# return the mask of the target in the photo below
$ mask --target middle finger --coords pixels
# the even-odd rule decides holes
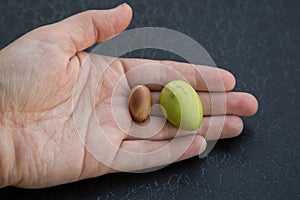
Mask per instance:
[[[219,115],[226,115],[251,116],[256,112],[257,108],[257,101],[254,96],[248,93],[240,92],[229,92],[225,93],[225,92],[214,93],[202,92],[197,92],[201,100],[203,108],[203,112],[204,116]],[[152,92],[152,104],[159,104],[160,92]]]

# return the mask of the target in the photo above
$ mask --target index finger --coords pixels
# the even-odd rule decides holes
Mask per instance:
[[[132,87],[139,84],[143,84],[148,81],[154,82],[167,82],[176,79],[178,74],[182,75],[197,91],[209,91],[213,92],[224,91],[228,91],[232,90],[235,86],[236,81],[233,75],[229,72],[225,70],[216,67],[212,67],[172,61],[150,60],[145,59],[125,58],[120,58],[120,62],[121,62],[125,71],[129,85]],[[149,84],[150,90],[161,90],[163,86],[156,84]],[[140,70],[139,71],[139,66],[147,65]]]

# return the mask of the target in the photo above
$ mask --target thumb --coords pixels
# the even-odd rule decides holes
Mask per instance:
[[[77,52],[81,51],[91,46],[97,42],[101,42],[110,38],[126,29],[130,22],[132,18],[132,11],[131,7],[127,4],[123,4],[115,8],[108,10],[91,10],[87,11],[77,14],[57,23],[39,28],[31,32],[28,36],[38,40],[46,41],[59,46],[63,50],[73,55]]]

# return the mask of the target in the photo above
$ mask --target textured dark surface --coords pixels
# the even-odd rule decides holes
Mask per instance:
[[[211,55],[217,65],[223,66],[234,73],[237,78],[237,89],[251,92],[258,98],[260,107],[257,115],[251,118],[245,118],[245,129],[239,137],[218,142],[213,151],[204,159],[193,158],[170,166],[159,171],[143,174],[128,174],[124,173],[109,175],[65,185],[39,190],[26,190],[9,187],[0,190],[0,199],[19,199],[29,198],[46,199],[295,199],[300,198],[300,162],[299,158],[300,128],[299,124],[300,116],[299,96],[298,92],[300,84],[300,1],[269,0],[229,1],[215,1],[206,0],[200,1],[184,0],[153,0],[149,1],[126,1],[133,6],[134,18],[129,28],[149,26],[157,26],[170,28],[185,33],[203,45]],[[104,9],[113,7],[123,1],[99,0],[62,1],[58,0],[47,1],[43,0],[39,1],[29,0],[20,1],[12,0],[1,0],[0,5],[0,48],[2,48],[26,32],[39,26],[57,21],[78,12],[92,8]],[[129,56],[171,59],[179,59],[170,54],[153,51],[136,51]]]

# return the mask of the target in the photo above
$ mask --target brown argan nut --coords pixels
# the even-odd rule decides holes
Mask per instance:
[[[152,100],[151,95],[149,88],[143,85],[138,85],[134,87],[133,87],[129,96],[129,111],[133,119],[137,122],[142,122],[146,120],[149,116],[150,115],[151,103]]]

